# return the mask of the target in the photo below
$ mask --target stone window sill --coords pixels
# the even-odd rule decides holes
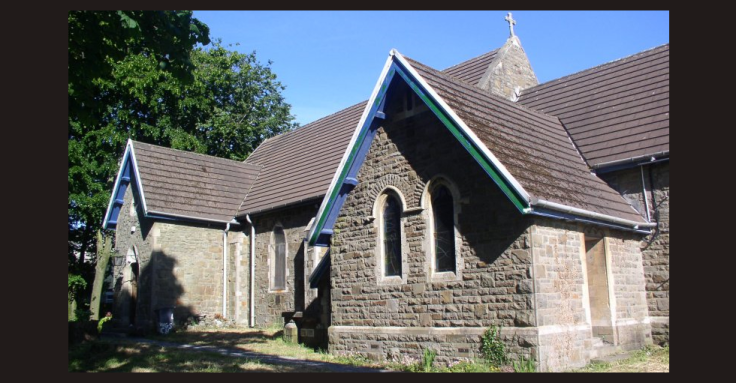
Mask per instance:
[[[457,281],[462,280],[462,276],[461,273],[451,272],[433,272],[430,278],[431,282],[440,281]]]
[[[378,280],[378,284],[379,286],[384,285],[397,285],[406,284],[406,278],[405,276],[401,277],[397,276],[390,276],[386,277],[379,277]]]

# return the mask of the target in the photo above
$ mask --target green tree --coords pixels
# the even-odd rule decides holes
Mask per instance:
[[[86,269],[77,273],[91,275],[93,266],[74,261],[78,256],[94,251],[95,233],[102,221],[121,156],[128,138],[168,147],[239,160],[244,160],[264,138],[295,128],[289,105],[285,103],[281,92],[284,88],[270,69],[270,63],[263,65],[257,61],[255,53],[245,54],[228,50],[218,41],[208,47],[195,47],[196,43],[209,44],[208,27],[190,16],[190,12],[73,12],[69,15],[69,206],[69,248],[71,269]]]
[[[210,43],[208,27],[192,17],[192,11],[163,12],[131,11],[71,11],[68,15],[68,109],[69,163],[68,188],[69,262],[72,270],[76,273],[88,274],[90,270],[83,261],[94,242],[94,235],[103,214],[99,207],[105,205],[105,195],[115,163],[105,158],[121,152],[119,138],[106,129],[104,121],[111,111],[111,106],[119,94],[101,89],[99,84],[112,78],[114,68],[127,57],[137,55],[149,57],[156,62],[159,68],[184,82],[191,82],[193,66],[189,58],[191,51],[197,43],[206,44]]]

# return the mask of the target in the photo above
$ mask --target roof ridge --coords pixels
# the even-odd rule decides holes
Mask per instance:
[[[496,100],[499,100],[508,105],[545,117],[559,121],[558,117],[554,115],[551,115],[536,109],[530,108],[520,103],[511,101],[499,95],[488,92],[483,89],[474,86],[445,73],[411,58],[404,56],[407,59],[437,72],[444,78],[450,81],[467,87],[480,94],[488,96]]]
[[[334,117],[329,120],[321,121],[319,125],[322,129],[311,129],[298,136],[288,136],[274,145],[262,149],[260,153],[267,152],[261,155],[263,157],[267,157],[269,152],[276,150],[287,150],[301,146],[300,141],[310,139],[316,136],[320,136],[323,130],[329,130],[340,125],[343,120],[349,116],[356,114],[362,113],[362,109],[352,107],[343,110],[338,113],[340,115]],[[266,162],[264,158],[259,158],[254,161],[266,166]],[[354,107],[359,105],[361,104],[356,104]]]
[[[474,57],[453,65],[444,69],[438,71],[444,72],[456,67],[467,63],[471,61],[476,60],[482,57],[490,55],[498,52],[501,48],[502,47],[500,47],[493,50]],[[407,58],[409,57],[405,56],[403,56]]]
[[[550,83],[561,80],[584,73],[585,72],[591,71],[596,69],[600,69],[606,66],[637,56],[646,54],[669,45],[669,42],[664,44],[650,48],[644,50],[627,56],[616,59],[585,69],[576,72],[554,79],[548,81],[526,89],[522,90],[522,94],[530,92],[539,87],[550,84]]]
[[[130,139],[135,148],[135,144],[139,144],[148,145],[156,148],[160,148],[166,150],[181,152],[182,153],[195,155],[203,157],[206,159],[212,159],[225,161],[230,162],[233,164],[253,166],[261,166],[261,165],[249,163],[244,163],[246,162],[206,154],[200,153],[179,149],[172,148],[134,140]]]
[[[256,153],[256,151],[268,141],[271,143],[279,139],[289,135],[296,132],[302,132],[306,129],[312,128],[320,122],[357,106],[368,101],[369,100],[365,100],[344,108],[326,116],[320,118],[305,125],[290,131],[282,133],[276,136],[270,137],[259,145],[251,154],[252,155]],[[251,162],[247,162],[250,156],[243,161],[252,164]]]
[[[233,219],[234,219],[239,216],[240,213],[246,200],[250,194],[263,171],[264,166],[262,166],[258,165],[262,168],[260,169],[259,169],[258,173],[243,197],[240,204],[239,205],[235,210],[234,214],[233,215]]]

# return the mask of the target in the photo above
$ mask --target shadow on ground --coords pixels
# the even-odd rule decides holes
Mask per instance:
[[[257,330],[246,332],[239,332],[223,330],[221,331],[184,331],[176,332],[163,336],[155,335],[147,338],[159,341],[181,343],[187,343],[197,345],[206,345],[220,347],[235,347],[240,344],[263,344],[279,338],[283,335],[283,329],[276,332],[265,330]]]
[[[69,353],[69,371],[126,372],[150,371],[163,372],[386,372],[378,368],[352,366],[343,364],[272,354],[236,348],[245,344],[264,343],[280,337],[282,332],[259,331],[239,332],[186,332],[171,334],[166,337],[144,338],[116,338],[104,337],[101,341],[88,343]],[[192,353],[198,354],[193,358]]]
[[[155,344],[144,344],[133,342],[128,340],[111,342],[110,339],[96,342],[90,342],[70,353],[69,372],[318,372],[329,371],[323,368],[305,366],[296,364],[288,365],[271,365],[252,358],[239,358],[228,356],[215,352],[199,351],[194,358],[191,352],[184,352],[174,347],[165,347]]]

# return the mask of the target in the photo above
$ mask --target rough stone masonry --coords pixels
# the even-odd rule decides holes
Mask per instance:
[[[461,146],[428,110],[419,105],[412,112],[396,110],[386,114],[395,117],[378,131],[358,176],[359,184],[349,195],[335,224],[332,242],[332,325],[329,329],[329,350],[338,354],[360,354],[373,359],[389,359],[407,355],[419,359],[426,348],[438,350],[437,361],[442,364],[461,358],[478,357],[480,337],[489,326],[502,326],[501,335],[512,358],[535,358],[541,370],[555,371],[583,365],[593,357],[593,340],[586,281],[583,243],[586,227],[547,219],[522,216]],[[610,230],[605,232],[609,257],[619,259],[610,265],[611,283],[623,286],[613,299],[622,303],[614,315],[619,326],[616,341],[621,348],[635,348],[651,341],[643,281],[638,285],[637,274],[643,278],[638,236]],[[445,180],[455,191],[458,267],[452,275],[432,273],[430,266],[428,229],[429,215],[426,188],[439,179]],[[404,274],[396,283],[385,283],[380,275],[376,220],[374,206],[376,199],[388,188],[400,194],[404,203],[402,218]],[[441,162],[436,160],[436,153],[443,153]]]

